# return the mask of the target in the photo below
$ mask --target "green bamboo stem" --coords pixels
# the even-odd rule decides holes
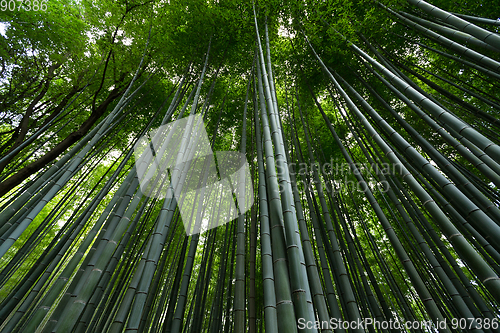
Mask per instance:
[[[437,23],[421,18],[415,16],[405,12],[399,11],[400,14],[428,28],[431,28],[437,31],[441,34],[464,42],[468,44],[486,49],[490,51],[494,51],[498,52],[499,50],[492,46],[488,44],[465,32],[459,31]]]
[[[422,0],[406,0],[411,4],[416,6],[426,12],[438,18],[444,22],[452,25],[459,30],[469,33],[479,39],[491,45],[500,50],[500,36],[494,33],[469,22],[448,12],[430,4]]]
[[[443,284],[451,298],[453,303],[457,308],[461,316],[465,318],[474,318],[474,316],[452,283],[436,258],[432,253],[430,248],[413,223],[412,220],[403,207],[402,203],[397,198],[392,188],[389,185],[387,193],[389,197],[396,207],[400,215],[426,257],[429,261],[433,270]],[[375,164],[374,160],[371,158],[363,144],[359,139],[355,132],[353,131],[350,122],[346,121],[347,124],[353,134],[355,139],[358,143],[373,169],[382,182],[387,182],[387,179],[380,169],[379,165]],[[482,331],[476,327],[475,331]]]
[[[276,307],[278,319],[278,326],[279,330],[283,329],[294,333],[297,329],[296,320],[290,287],[290,281],[286,256],[285,242],[282,222],[283,217],[279,194],[279,188],[277,179],[275,162],[271,136],[271,132],[269,128],[269,121],[267,116],[263,88],[261,70],[265,66],[257,66],[258,87],[261,116],[263,127],[264,140],[263,141],[266,165],[266,185],[268,198],[270,226],[271,230],[273,259],[274,265],[276,301]]]
[[[269,212],[267,195],[266,190],[266,177],[264,167],[264,158],[262,150],[261,127],[259,118],[258,108],[255,97],[254,113],[256,146],[258,169],[258,188],[259,208],[260,230],[262,269],[264,304],[263,303],[264,312],[265,330],[274,333],[278,332],[278,323],[274,272],[273,265],[273,255],[272,240],[269,219]],[[256,84],[254,80],[254,94],[257,94]],[[260,71],[258,65],[257,67],[258,74]]]
[[[500,226],[494,221],[499,220],[500,211],[496,210],[498,215],[492,215],[495,219],[490,218],[486,213],[479,209],[471,199],[460,191],[454,184],[449,181],[419,153],[397,132],[349,85],[342,79],[350,92],[354,94],[375,122],[387,132],[391,140],[401,146],[405,153],[409,155],[418,166],[421,171],[434,179],[444,191],[449,192],[450,197],[453,197],[457,205],[484,233],[493,235],[494,240],[497,236],[500,240]],[[391,107],[387,108],[396,119],[417,141],[420,145],[441,168],[443,172],[449,171],[450,178],[458,184],[462,185],[471,197],[476,197],[487,212],[494,214],[496,207],[474,187],[466,186],[471,183],[461,174],[430,144],[424,139],[396,113]],[[485,223],[487,227],[482,228]]]
[[[246,331],[246,323],[245,316],[246,312],[245,277],[245,249],[246,245],[245,220],[245,214],[240,213],[238,216],[236,240],[237,244],[236,249],[235,286],[234,313],[234,331],[237,333],[242,333]],[[251,81],[250,78],[248,81],[246,94],[243,113],[242,130],[242,137],[240,150],[243,157],[246,153],[246,121],[248,101]],[[237,199],[239,207],[244,207],[245,197],[244,191],[239,191],[239,195]],[[239,182],[238,186],[241,188],[245,188],[245,177],[244,173],[240,173]]]
[[[259,34],[256,17],[255,18],[255,23],[262,76],[262,80],[264,85],[264,91],[269,111],[269,121],[272,132],[272,142],[276,151],[275,157],[280,191],[281,196],[280,200],[282,212],[286,246],[290,276],[290,286],[294,301],[293,305],[298,318],[303,318],[307,321],[313,322],[315,318],[310,289],[307,279],[307,272],[304,261],[304,256],[301,243],[296,212],[293,200],[293,192],[291,186],[286,155],[284,151],[282,130],[279,127],[279,121],[276,101],[272,101],[275,97],[273,83],[268,83],[273,80],[271,71],[269,39],[266,34],[266,41],[268,60],[268,70],[267,72]],[[315,332],[314,328],[306,331]]]

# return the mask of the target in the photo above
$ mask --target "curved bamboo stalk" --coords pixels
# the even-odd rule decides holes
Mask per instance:
[[[458,13],[450,12],[451,13],[454,15],[469,21],[473,22],[486,24],[500,26],[500,20],[497,19],[497,20],[480,17],[462,14]]]
[[[287,264],[286,257],[285,241],[282,223],[283,217],[281,208],[274,156],[272,146],[272,142],[266,110],[261,73],[261,66],[257,66],[257,72],[261,117],[263,125],[264,143],[263,141],[266,164],[266,184],[268,197],[269,211],[269,217],[271,230],[273,259],[274,265],[276,300],[276,307],[278,318],[278,328],[293,332],[297,331],[296,319],[293,306],[290,285],[290,281]]]
[[[500,63],[497,61],[478,52],[466,47],[427,28],[401,15],[389,8],[379,3],[379,5],[395,16],[407,25],[419,31],[423,32],[437,41],[441,44],[454,51],[461,55],[464,55],[477,62],[483,65],[492,69],[498,73],[500,70]]]
[[[500,50],[500,36],[483,28],[477,26],[465,20],[437,7],[430,4],[422,0],[406,0],[411,4],[416,6],[426,12],[440,19],[444,22],[450,24],[454,26],[458,29],[465,32],[469,33],[479,39],[491,45]]]
[[[351,48],[362,57],[381,71],[389,78],[389,81],[393,83],[401,89],[405,90],[411,99],[428,111],[437,119],[446,123],[452,128],[475,144],[498,163],[500,163],[500,147],[469,126],[464,123],[430,100],[413,88],[407,83],[398,77],[380,64],[355,45],[351,43]]]
[[[448,160],[435,150],[435,148],[424,139],[386,103],[384,104],[396,119],[417,141],[420,145],[440,167],[443,172],[447,173],[454,182],[459,186],[461,185],[470,196],[467,196],[448,180],[420,154],[397,132],[346,82],[336,74],[344,84],[345,84],[350,92],[356,96],[365,109],[379,126],[388,133],[392,141],[398,145],[410,156],[421,172],[429,175],[438,184],[440,188],[449,193],[450,197],[454,198],[457,207],[459,207],[470,220],[475,221],[474,225],[480,228],[484,234],[489,234],[493,236],[492,240],[500,239],[500,226],[494,221],[500,221],[500,211],[485,197],[475,187],[471,186],[470,182],[450,164]],[[482,206],[480,211],[473,200],[475,197]],[[489,226],[483,228],[485,222]],[[486,213],[492,213],[491,218]],[[500,249],[500,243],[495,243]]]
[[[413,177],[385,142],[380,137],[362,114],[345,94],[344,99],[351,105],[351,109],[358,117],[376,141],[393,164],[397,166],[396,170],[406,181],[412,188],[415,193],[420,199],[429,212],[436,220],[440,225],[443,232],[455,247],[459,253],[461,253],[469,264],[479,276],[484,284],[491,292],[495,299],[500,300],[500,280],[494,271],[489,267],[452,224],[446,216],[429,195]],[[336,82],[332,75],[314,50],[311,45],[314,54],[321,66],[332,82]],[[440,316],[439,310],[433,305],[427,310],[432,313],[434,318],[434,312]],[[370,62],[376,63],[379,67],[383,67],[370,57],[366,55]],[[352,47],[364,54],[363,52],[353,45]],[[393,75],[394,80],[401,80]],[[341,87],[338,91],[342,92]],[[411,88],[406,84],[409,90]],[[325,114],[324,118],[328,119]],[[339,87],[337,82],[337,89]]]
[[[246,309],[245,303],[246,298],[245,291],[245,249],[246,245],[245,220],[245,214],[240,213],[238,216],[236,240],[237,244],[236,249],[235,286],[234,313],[234,330],[238,333],[246,332],[246,322],[245,317]],[[248,81],[246,94],[243,113],[242,130],[242,137],[240,149],[242,156],[246,156],[246,123],[248,100],[250,90],[251,78]],[[245,191],[239,191],[238,203],[240,207],[244,207],[245,197]],[[245,188],[245,174],[241,172],[238,186]]]
[[[482,118],[488,121],[496,127],[500,128],[500,120],[464,101],[458,97],[452,94],[448,91],[444,89],[440,86],[402,64],[398,62],[398,66],[399,66],[420,79],[420,80],[424,82],[430,87],[440,92],[444,95],[454,100],[463,105],[477,115]],[[432,75],[457,88],[461,90],[470,95],[479,99],[483,102],[499,110],[500,110],[500,105],[497,104],[483,97],[482,96],[462,87],[440,76],[432,73],[416,65],[414,66]]]
[[[396,207],[403,220],[431,265],[432,269],[442,283],[443,283],[446,290],[451,297],[453,303],[457,308],[461,316],[465,318],[473,318],[475,317],[453,284],[438,260],[431,251],[430,247],[414,225],[412,220],[403,207],[402,203],[396,196],[392,188],[389,184],[379,165],[375,164],[375,162],[368,153],[363,143],[359,139],[348,119],[346,119],[346,123],[350,129],[355,139],[362,150],[373,170],[382,182],[385,182],[388,186],[386,189],[389,197]],[[475,331],[483,331],[476,326]],[[361,96],[357,95],[355,96],[358,98]]]
[[[406,253],[385,215],[381,209],[367,184],[357,167],[345,149],[337,134],[323,110],[322,109],[320,103],[315,99],[317,105],[330,130],[341,150],[346,160],[350,166],[359,183],[361,183],[364,192],[367,197],[370,204],[376,213],[384,228],[390,240],[393,245],[398,256],[413,283],[427,310],[431,318],[435,318],[436,322],[442,321],[444,319],[425,285],[418,274],[413,264]],[[355,107],[342,89],[331,75],[330,76],[336,87],[353,111],[354,112]],[[321,61],[316,53],[317,60]],[[327,70],[321,62],[323,68]]]
[[[313,322],[315,318],[310,289],[307,278],[307,272],[304,261],[304,256],[300,239],[296,211],[293,200],[293,192],[291,186],[288,164],[284,150],[283,141],[283,136],[279,124],[278,112],[273,91],[274,86],[268,82],[272,80],[272,71],[269,71],[269,78],[267,73],[255,13],[254,16],[257,38],[265,97],[269,111],[269,121],[272,132],[272,142],[276,151],[275,157],[279,184],[280,199],[282,213],[290,276],[290,285],[292,294],[294,298],[293,304],[298,318],[304,318],[306,322]],[[266,41],[268,60],[268,68],[271,69],[270,58],[269,39],[266,35]],[[315,332],[314,328],[310,331]]]
[[[366,67],[382,82],[400,99],[418,115],[430,126],[438,133],[463,156],[473,163],[477,167],[482,169],[487,174],[489,174],[493,178],[497,177],[486,169],[482,167],[483,163],[490,169],[498,175],[500,175],[500,166],[487,155],[479,149],[471,142],[455,131],[446,123],[439,121],[439,124],[430,117],[404,95],[384,78],[370,67]]]
[[[290,169],[290,176],[295,203],[295,207],[297,208],[298,221],[304,253],[305,262],[307,267],[308,278],[311,288],[314,306],[318,314],[318,317],[321,322],[329,322],[330,317],[329,316],[322,288],[320,279],[314,258],[314,256],[302,207],[300,200],[300,196],[295,176],[295,169],[291,164]],[[287,156],[287,160],[290,160],[286,142],[284,140],[285,150]],[[331,332],[331,330],[326,327],[322,327],[321,332]],[[289,108],[287,113],[290,113]],[[293,128],[291,135],[293,135]]]
[[[310,217],[312,221],[315,238],[319,254],[323,278],[326,289],[326,297],[331,318],[342,320],[343,317],[337,302],[336,295],[333,285],[327,257],[325,253],[332,257],[334,256],[327,238],[327,234],[321,230],[318,216],[321,216],[314,211],[319,211],[315,199],[310,191],[311,180],[307,176],[300,172],[299,173],[299,177],[301,175],[303,187],[305,191],[306,199],[308,204]],[[300,146],[297,137],[297,132],[295,129],[295,121],[290,121],[293,125],[291,128],[291,132],[296,150],[299,163],[304,163]],[[332,269],[336,280],[339,280],[337,271],[336,269]],[[326,245],[330,250],[327,252],[323,243],[323,238],[325,238]],[[340,292],[339,296],[342,301],[343,298]],[[336,261],[335,257],[330,263]],[[298,96],[297,98],[297,104],[299,105]],[[344,330],[339,327],[340,332]],[[331,267],[335,267],[332,263]]]
[[[258,171],[258,187],[260,230],[261,245],[262,271],[264,302],[264,310],[265,328],[266,332],[277,333],[278,331],[277,306],[276,302],[275,283],[273,268],[273,254],[271,242],[271,233],[269,223],[268,200],[267,202],[266,183],[262,147],[261,132],[258,108],[255,97],[254,113],[256,144]],[[257,94],[256,84],[254,80],[254,94]],[[257,71],[260,71],[257,65]]]
[[[439,32],[440,34],[448,36],[464,42],[468,44],[483,48],[492,51],[498,52],[499,50],[492,46],[482,41],[467,33],[453,29],[447,27],[415,16],[405,12],[399,10],[399,13],[412,20],[426,27],[431,28]]]

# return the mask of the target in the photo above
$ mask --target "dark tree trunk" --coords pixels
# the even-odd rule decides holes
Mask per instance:
[[[108,106],[117,98],[123,94],[124,89],[115,88],[117,89],[112,90],[108,96],[82,124],[79,129],[70,134],[50,151],[34,162],[28,165],[20,170],[12,176],[0,183],[0,196],[3,196],[30,176],[51,162],[85,135],[105,112]]]

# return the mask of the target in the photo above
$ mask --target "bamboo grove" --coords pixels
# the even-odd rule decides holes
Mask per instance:
[[[266,1],[255,3],[240,1],[103,1],[52,3],[41,17],[11,12],[2,41],[0,95],[0,332],[8,332],[360,332],[500,332],[500,33],[499,9],[495,2],[457,3],[446,1]],[[237,151],[248,160],[254,202],[249,210],[228,223],[187,236],[175,196],[154,197],[141,190],[134,149],[141,137],[158,127],[197,114],[205,123],[212,151]],[[183,186],[187,176],[182,167],[153,180]],[[369,318],[380,323],[397,322],[402,326],[368,325],[353,327],[323,324],[365,322]],[[194,149],[183,136],[178,154],[194,154]],[[25,20],[46,29],[46,35],[22,25]],[[214,208],[199,201],[197,216]],[[403,323],[427,322],[418,327]]]

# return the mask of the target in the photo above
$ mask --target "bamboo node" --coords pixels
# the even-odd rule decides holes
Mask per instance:
[[[434,202],[434,200],[432,199],[430,199],[426,201],[423,203],[423,207],[424,206],[428,203],[430,202]]]
[[[499,278],[495,276],[495,277],[486,278],[486,279],[482,281],[483,284],[491,280],[498,280]]]

